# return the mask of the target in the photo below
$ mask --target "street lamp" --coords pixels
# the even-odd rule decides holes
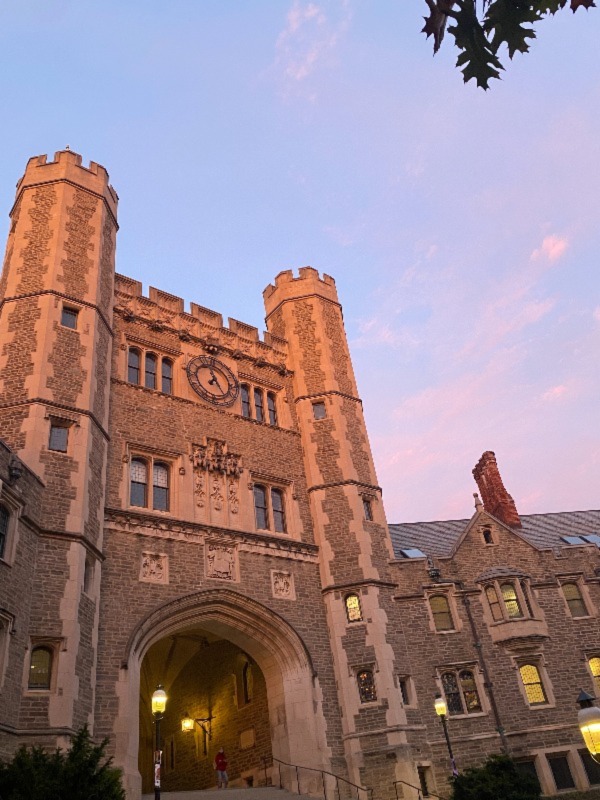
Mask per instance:
[[[154,758],[154,784],[155,800],[160,800],[161,792],[161,766],[162,758],[160,728],[160,723],[163,718],[166,707],[167,700],[167,696],[162,685],[158,685],[152,696],[151,706],[156,728],[156,740]]]
[[[447,709],[447,705],[443,697],[438,694],[435,698],[434,704],[435,710],[440,719],[442,724],[447,746],[450,759],[451,767],[453,776],[458,776],[458,771],[454,757],[446,721]]]
[[[583,738],[587,748],[592,758],[596,763],[600,763],[600,709],[593,704],[595,698],[581,689],[577,701],[581,708],[578,714],[578,724]]]

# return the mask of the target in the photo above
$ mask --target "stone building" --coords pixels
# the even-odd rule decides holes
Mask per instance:
[[[432,703],[436,694],[443,694],[459,769],[504,749],[537,775],[546,794],[600,783],[598,769],[582,752],[574,699],[580,686],[593,693],[600,678],[600,511],[520,515],[502,483],[493,453],[485,453],[473,471],[479,490],[472,519],[387,526],[333,279],[310,268],[281,272],[264,293],[267,334],[195,303],[186,311],[182,299],[114,273],[118,199],[104,168],[69,151],[30,159],[17,189],[0,290],[0,756],[8,756],[21,743],[61,746],[86,722],[97,739],[107,736],[132,800],[152,787],[154,726],[149,701],[157,684],[164,684],[169,698],[162,726],[162,788],[181,790],[214,786],[213,757],[221,745],[229,756],[232,783],[255,785],[299,774],[304,792],[334,786],[328,772],[374,790],[376,798],[403,797],[446,790],[450,768],[443,733]],[[181,718],[193,719],[192,732],[182,732]]]

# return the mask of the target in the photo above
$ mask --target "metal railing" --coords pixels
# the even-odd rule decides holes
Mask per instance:
[[[298,795],[303,794],[313,797],[321,797],[325,800],[373,800],[373,789],[357,785],[342,777],[325,770],[290,764],[272,756],[272,763],[273,769],[277,763],[278,775],[278,786]],[[268,782],[268,758],[262,757],[265,779],[265,786]],[[272,772],[271,778],[272,784],[275,785],[275,777]]]
[[[394,785],[396,800],[401,800],[401,799],[398,793],[398,784],[403,784],[401,785],[407,786],[417,791],[417,796],[416,800],[423,800],[428,797],[437,798],[437,800],[447,800],[447,799],[433,792],[428,790],[426,795],[421,787],[415,786],[405,781],[399,780],[394,781]],[[404,797],[404,792],[402,796]]]

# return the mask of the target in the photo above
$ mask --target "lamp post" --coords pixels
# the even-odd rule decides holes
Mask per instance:
[[[592,758],[596,763],[600,763],[600,709],[594,705],[594,697],[582,690],[581,690],[577,700],[580,707],[578,714],[578,724],[583,738],[587,748]]]
[[[458,771],[454,757],[446,721],[447,709],[446,703],[443,697],[438,694],[435,698],[434,704],[436,713],[437,713],[441,721],[449,754],[451,767],[453,776],[458,776]]]
[[[160,728],[160,723],[163,718],[166,707],[167,696],[162,685],[158,685],[152,696],[152,701],[151,705],[156,727],[156,731],[154,761],[154,784],[155,800],[160,800],[161,794],[161,766],[162,758]]]

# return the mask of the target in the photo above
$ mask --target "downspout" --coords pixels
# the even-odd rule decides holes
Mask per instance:
[[[502,750],[506,755],[510,755],[509,747],[508,743],[493,690],[493,686],[484,656],[483,651],[483,647],[478,635],[477,629],[471,609],[469,598],[464,590],[464,584],[461,582],[456,582],[462,593],[462,599],[473,637],[473,644],[478,654],[478,660],[484,679],[484,687],[488,695],[496,725],[496,729],[500,737]]]

